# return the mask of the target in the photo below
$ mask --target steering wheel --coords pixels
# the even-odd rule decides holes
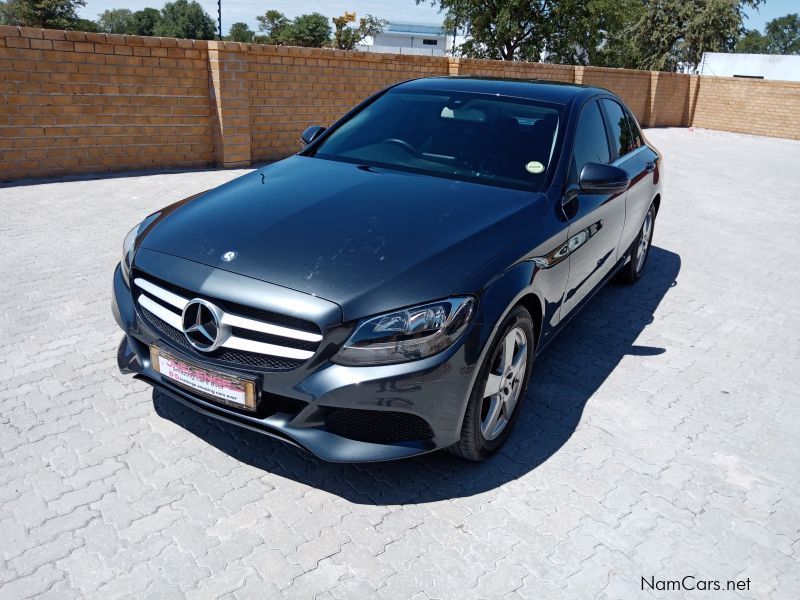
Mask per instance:
[[[389,143],[397,145],[401,147],[407,151],[415,156],[419,156],[419,152],[408,142],[399,138],[387,138],[382,141],[382,143]]]

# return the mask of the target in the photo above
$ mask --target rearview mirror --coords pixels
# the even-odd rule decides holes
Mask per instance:
[[[316,126],[311,126],[304,130],[301,136],[301,141],[305,146],[311,143],[321,135],[327,128],[321,126],[315,125]]]
[[[590,194],[611,194],[624,192],[630,186],[630,180],[626,172],[621,168],[609,165],[598,163],[586,163],[582,169],[579,182],[581,191]]]

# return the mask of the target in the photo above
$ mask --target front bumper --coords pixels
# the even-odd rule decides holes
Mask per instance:
[[[121,372],[134,374],[183,404],[206,415],[277,438],[300,447],[327,461],[340,462],[362,462],[398,459],[425,453],[449,446],[458,440],[466,404],[483,349],[493,327],[475,324],[470,327],[460,342],[443,352],[427,359],[394,365],[366,367],[347,367],[330,362],[318,354],[302,366],[289,371],[267,372],[244,368],[224,369],[232,373],[255,377],[261,398],[258,411],[250,413],[209,401],[161,376],[150,364],[149,344],[156,343],[191,362],[217,370],[219,365],[204,364],[201,356],[186,354],[185,350],[152,328],[137,312],[130,289],[118,265],[114,275],[112,311],[117,322],[126,334],[118,348],[118,365]],[[337,415],[374,414],[381,418],[415,415],[429,426],[430,435],[424,439],[404,440],[379,443],[346,437],[330,427],[330,418],[335,410]],[[341,338],[341,330],[331,337]]]

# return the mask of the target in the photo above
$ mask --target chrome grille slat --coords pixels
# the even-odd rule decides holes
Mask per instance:
[[[162,288],[152,283],[141,278],[136,278],[134,281],[135,284],[145,291],[182,311],[185,307],[189,300]]]
[[[242,338],[231,336],[222,345],[222,347],[250,352],[303,360],[310,358],[314,354],[312,351],[289,348]]]
[[[283,337],[306,341],[315,342],[321,341],[322,336],[314,333],[297,330],[260,321],[255,320],[237,315],[228,313],[224,313],[222,322],[226,325],[273,335]]]
[[[227,335],[219,346],[228,349],[304,361],[313,356],[314,351],[304,348],[297,348],[244,338],[231,334],[232,328],[236,328],[240,334],[246,335],[246,331],[283,338],[290,344],[292,339],[301,342],[321,342],[322,334],[295,329],[226,312],[221,310],[220,324],[227,330]],[[133,282],[141,292],[136,300],[139,305],[182,334],[182,312],[191,300],[140,277],[136,277]],[[168,307],[173,307],[181,312],[176,312]]]
[[[141,294],[138,298],[138,303],[145,308],[160,318],[168,324],[176,329],[181,330],[181,316],[173,312],[162,305],[154,301],[145,295]]]

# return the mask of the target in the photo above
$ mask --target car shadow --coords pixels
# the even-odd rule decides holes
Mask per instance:
[[[636,285],[628,286],[612,283],[603,290],[574,318],[536,361],[526,401],[514,430],[503,450],[485,463],[469,463],[444,452],[389,463],[351,464],[327,463],[280,441],[203,416],[155,391],[153,401],[158,414],[184,428],[235,459],[259,469],[321,489],[358,504],[405,504],[431,502],[449,498],[470,496],[487,491],[519,478],[540,465],[557,452],[576,430],[586,404],[625,355],[652,356],[664,353],[667,349],[636,345],[635,341],[644,328],[653,321],[654,313],[671,287],[675,286],[681,263],[679,255],[659,247],[652,247],[645,274]]]

